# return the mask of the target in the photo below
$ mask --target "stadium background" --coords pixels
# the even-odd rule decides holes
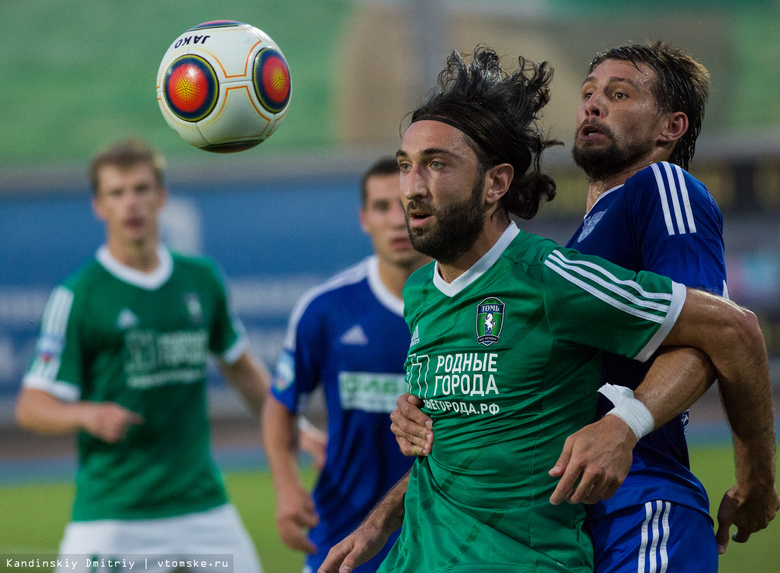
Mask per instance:
[[[12,402],[32,350],[41,312],[51,288],[92,254],[103,235],[90,210],[86,163],[96,149],[125,135],[143,136],[166,155],[172,198],[163,218],[166,242],[179,249],[215,256],[230,278],[234,303],[248,328],[253,348],[271,366],[276,360],[291,305],[305,289],[371,252],[357,222],[359,174],[376,156],[396,151],[401,120],[433,83],[451,49],[469,52],[480,41],[507,55],[549,60],[555,68],[552,99],[543,122],[566,146],[550,154],[545,165],[559,183],[559,197],[523,228],[565,241],[581,216],[586,182],[571,162],[569,152],[581,79],[593,54],[616,44],[661,39],[688,49],[712,72],[711,96],[691,172],[707,183],[724,211],[730,296],[758,313],[772,358],[775,395],[780,395],[780,225],[780,4],[776,0],[706,1],[648,1],[631,8],[615,0],[488,0],[225,0],[107,2],[100,0],[3,0],[0,4],[0,130],[0,405],[0,473],[3,484],[41,478],[66,479],[72,469],[70,443],[26,438],[13,429]],[[212,155],[187,146],[162,120],[155,97],[155,77],[161,56],[179,33],[196,24],[213,19],[234,19],[258,26],[274,38],[290,63],[293,89],[290,111],[276,134],[259,147],[236,155]],[[210,385],[220,444],[237,445],[254,422],[216,377]],[[695,444],[727,443],[727,431],[714,391],[693,409],[691,435]],[[227,454],[220,458],[231,468],[243,456]],[[776,522],[764,535],[779,537]],[[262,462],[257,450],[246,460]],[[776,542],[771,548],[780,562]]]

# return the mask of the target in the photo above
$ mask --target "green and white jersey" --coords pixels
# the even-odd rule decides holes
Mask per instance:
[[[513,223],[491,250],[466,273],[450,284],[442,280],[433,262],[411,276],[404,290],[404,308],[412,339],[406,364],[408,391],[424,400],[424,411],[433,417],[436,441],[431,455],[414,463],[406,499],[402,534],[380,571],[426,572],[462,571],[521,572],[592,572],[592,544],[583,526],[585,514],[582,505],[551,505],[549,499],[558,481],[547,474],[557,460],[566,437],[594,420],[600,376],[600,349],[646,360],[670,331],[685,299],[685,288],[662,276],[627,271],[603,260],[559,247],[552,241],[521,232]]]
[[[26,387],[44,390],[61,399],[117,403],[143,416],[143,423],[129,428],[126,440],[111,445],[81,431],[78,436],[78,465],[73,521],[101,519],[144,519],[180,515],[207,509],[226,503],[226,497],[220,476],[210,456],[210,430],[207,418],[205,386],[209,351],[228,363],[236,361],[247,348],[242,326],[231,313],[220,271],[209,259],[172,254],[162,246],[158,251],[161,263],[154,273],[147,275],[119,264],[103,246],[94,259],[53,290],[43,316],[41,332],[34,358],[23,382]]]

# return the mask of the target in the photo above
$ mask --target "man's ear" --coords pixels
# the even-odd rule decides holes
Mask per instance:
[[[514,170],[512,165],[507,163],[502,163],[491,168],[486,174],[487,195],[485,200],[488,205],[495,205],[504,195],[508,191],[514,175]]]
[[[659,134],[658,139],[659,143],[666,145],[673,144],[683,137],[687,131],[689,126],[689,122],[687,116],[684,112],[674,112],[667,115],[666,123],[663,131]]]

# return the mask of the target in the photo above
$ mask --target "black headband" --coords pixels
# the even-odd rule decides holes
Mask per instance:
[[[482,143],[482,138],[477,136],[475,132],[462,124],[450,118],[436,115],[423,115],[416,118],[410,123],[415,123],[419,121],[438,121],[449,125],[457,129],[466,135],[478,145],[479,145],[482,150],[486,152],[485,147]]]
[[[487,152],[487,148],[483,142],[483,138],[477,135],[474,131],[460,123],[450,118],[437,115],[422,115],[413,119],[411,123],[415,123],[419,121],[438,121],[449,125],[459,130],[471,139],[483,152],[494,165],[505,162],[512,164],[516,169],[520,167],[514,164],[511,158],[494,156]],[[520,146],[516,151],[521,154],[525,164],[522,171],[525,172],[532,161],[532,155],[530,150],[524,146]]]

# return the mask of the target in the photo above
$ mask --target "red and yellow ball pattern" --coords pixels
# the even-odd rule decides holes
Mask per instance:
[[[212,67],[202,57],[191,55],[186,55],[177,59],[170,67],[164,81],[164,96],[171,110],[176,116],[185,121],[196,122],[208,116],[216,105],[219,90],[217,77]]]
[[[257,54],[254,67],[254,83],[257,96],[261,104],[270,112],[277,113],[283,110],[288,104],[291,92],[290,73],[288,65],[282,55],[271,47],[262,50]]]

